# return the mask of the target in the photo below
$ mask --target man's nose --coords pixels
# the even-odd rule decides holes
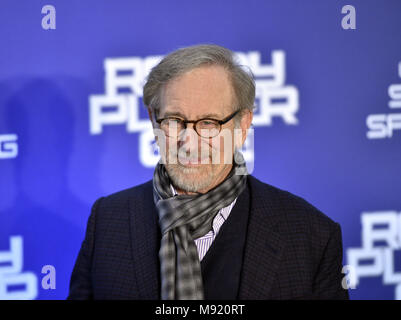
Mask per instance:
[[[200,138],[196,131],[193,123],[187,123],[187,125],[185,129],[184,129],[180,132],[179,141],[180,145],[184,145],[186,150],[197,148],[199,145],[199,140]]]

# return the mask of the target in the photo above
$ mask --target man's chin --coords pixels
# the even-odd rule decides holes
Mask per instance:
[[[171,180],[175,186],[185,191],[190,192],[198,192],[208,187],[211,182],[210,179],[210,170],[207,170],[207,165],[191,166],[187,166],[181,165],[175,164],[177,165],[167,165],[166,168]]]
[[[209,158],[197,159],[191,159],[178,157],[178,165],[185,167],[196,167],[203,166],[211,164],[211,160]]]
[[[195,179],[199,178],[208,171],[206,165],[201,165],[191,164],[189,165],[177,164],[175,165],[167,165],[166,168],[170,176],[171,175],[177,177],[184,177],[188,179]]]

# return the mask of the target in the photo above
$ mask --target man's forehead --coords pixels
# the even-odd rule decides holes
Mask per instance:
[[[220,110],[200,110],[196,108],[182,108],[174,106],[166,106],[166,108],[161,110],[161,114],[165,117],[176,116],[181,118],[195,120],[204,118],[219,119],[223,118],[225,116],[225,112],[228,108],[221,107]]]
[[[233,108],[233,92],[231,83],[225,75],[218,82],[208,81],[207,74],[204,73],[198,77],[181,77],[177,79],[173,79],[163,86],[161,94],[160,114],[179,115],[192,119],[209,117],[218,119],[230,112]]]
[[[171,97],[166,99],[162,99],[160,106],[159,114],[166,116],[180,116],[188,119],[211,118],[219,119],[226,116],[233,111],[233,104],[231,99],[216,99],[210,100],[209,104],[207,100],[200,101],[191,99],[176,99]]]

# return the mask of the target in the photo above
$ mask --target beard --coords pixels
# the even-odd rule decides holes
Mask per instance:
[[[203,164],[196,167],[186,167],[180,164],[166,164],[165,166],[168,174],[171,180],[175,186],[185,191],[190,192],[194,192],[198,193],[202,190],[208,189],[212,184],[215,177],[214,170],[216,165],[208,164]]]
[[[211,189],[213,185],[226,170],[227,172],[227,166],[232,167],[232,161],[228,164],[224,162],[225,158],[223,157],[219,148],[215,148],[203,142],[200,150],[194,149],[190,149],[183,147],[178,149],[172,148],[167,148],[168,151],[168,155],[164,154],[162,157],[167,172],[174,186],[184,191],[189,192],[198,193],[202,191]]]
[[[176,153],[172,152],[175,163],[165,163],[166,170],[174,186],[175,186],[184,191],[189,192],[198,193],[204,190],[209,190],[227,166],[220,161],[220,157],[219,150],[214,150],[211,147],[208,151],[207,155],[202,155],[201,152],[193,154],[182,150]],[[195,166],[188,165],[189,163],[198,164]]]

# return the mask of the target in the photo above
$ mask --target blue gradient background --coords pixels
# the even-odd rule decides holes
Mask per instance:
[[[53,264],[57,271],[57,290],[39,290],[38,299],[64,299],[67,295],[70,275],[83,238],[91,206],[97,198],[141,183],[152,178],[153,170],[144,168],[138,160],[138,133],[127,133],[123,125],[106,127],[102,135],[89,135],[88,95],[104,93],[104,58],[111,57],[162,55],[181,46],[207,42],[223,45],[235,51],[261,51],[263,63],[269,63],[271,50],[284,50],[286,54],[286,83],[298,87],[300,108],[297,114],[299,125],[288,126],[276,117],[270,127],[255,127],[255,176],[268,183],[296,194],[306,199],[342,226],[344,247],[361,247],[360,214],[364,211],[387,210],[401,210],[401,132],[395,132],[392,139],[370,140],[366,138],[366,117],[373,113],[390,113],[388,90],[389,85],[401,82],[398,76],[398,64],[401,60],[401,1],[340,1],[300,1],[292,0],[270,1],[220,1],[216,0],[190,1],[103,1],[63,1],[1,0],[0,8],[0,134],[18,133],[19,155],[14,159],[0,160],[0,250],[8,250],[10,235],[22,235],[24,239],[24,270],[33,271],[41,282],[42,265]],[[383,286],[381,278],[362,278],[360,285],[349,293],[353,299],[394,299],[394,286]],[[356,7],[357,30],[343,30],[341,26],[341,8],[348,3]],[[41,7],[50,3],[56,7],[56,30],[43,30],[41,26]]]

